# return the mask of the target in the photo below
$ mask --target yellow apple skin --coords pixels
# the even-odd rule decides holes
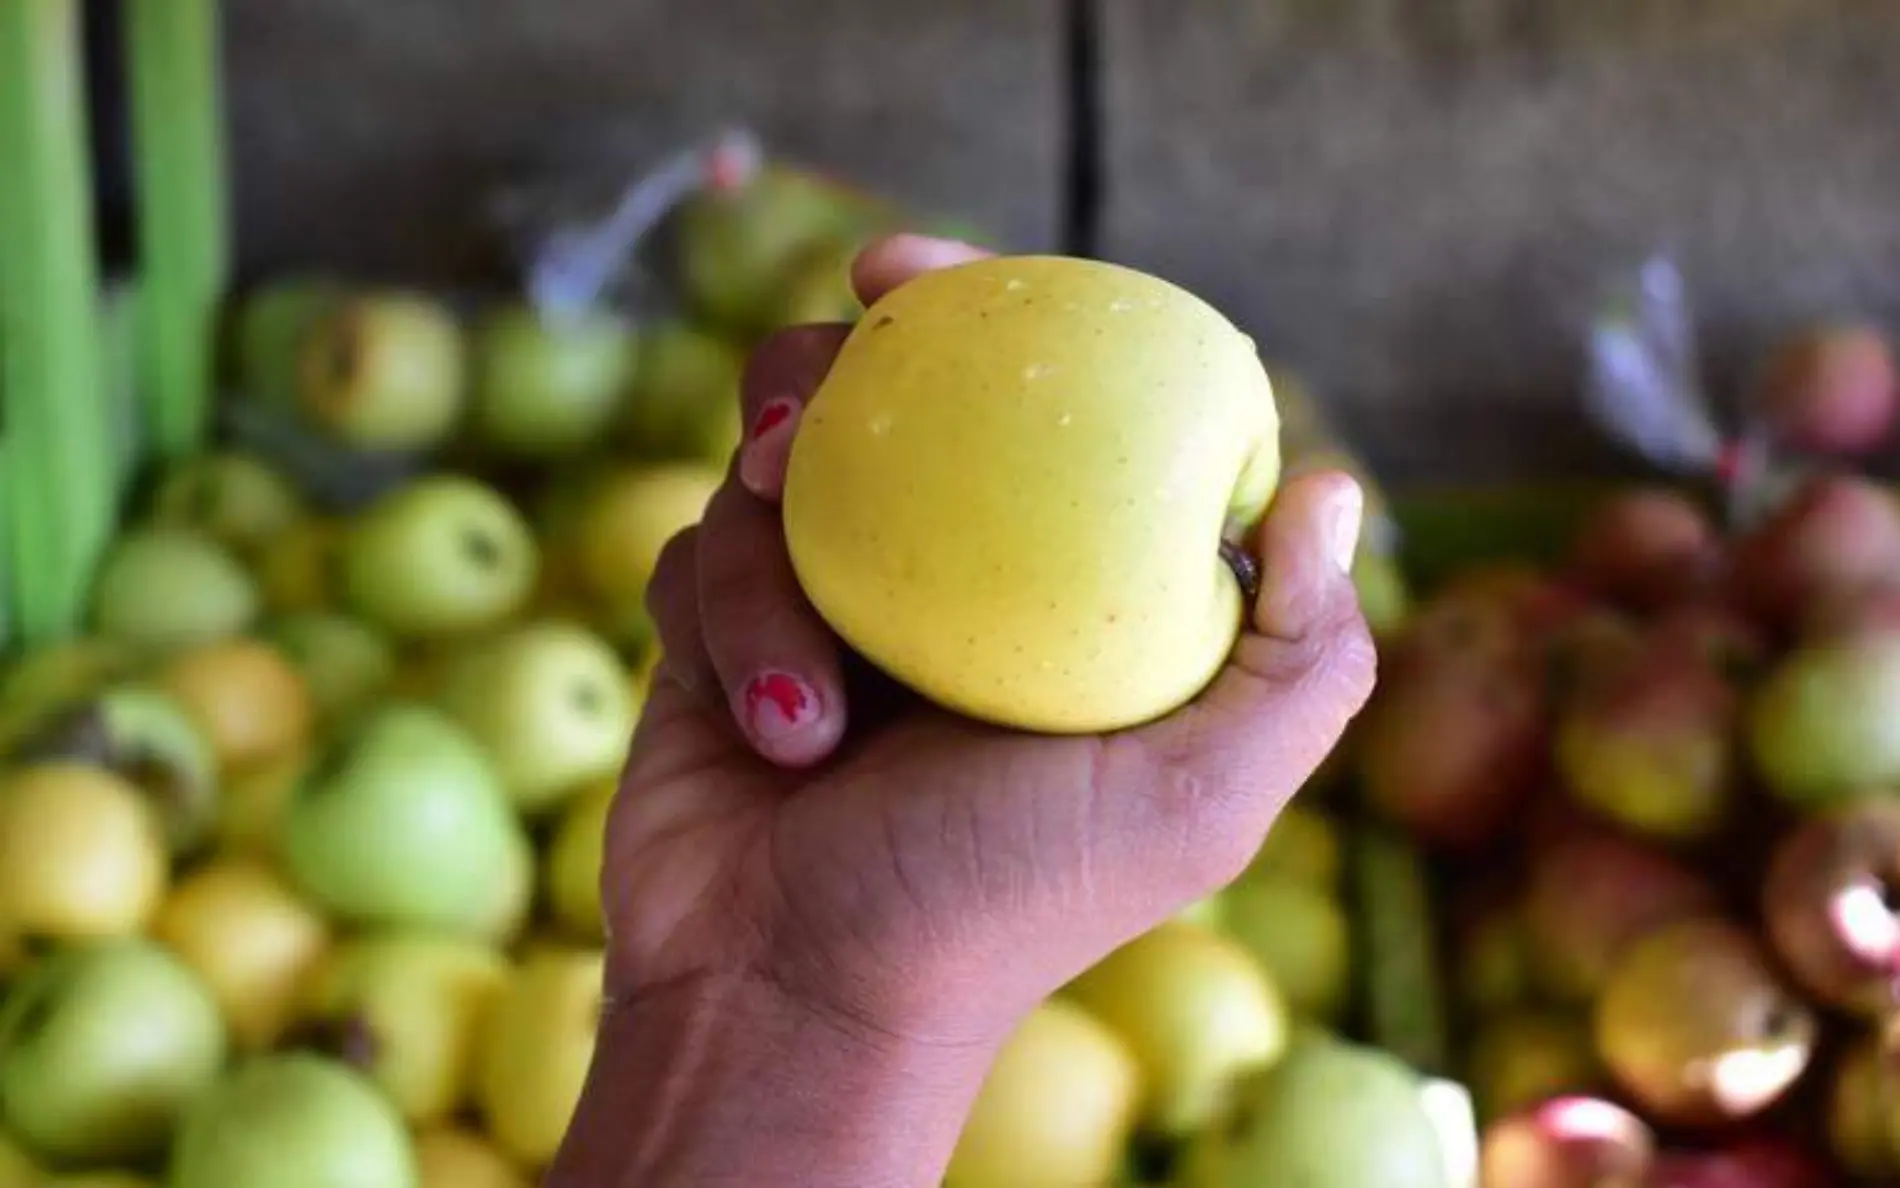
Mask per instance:
[[[1105,1024],[1132,1049],[1146,1083],[1141,1119],[1146,1128],[1165,1136],[1185,1135],[1219,1118],[1244,1078],[1279,1061],[1290,1039],[1286,1004],[1261,968],[1239,943],[1203,925],[1174,918],[1129,942],[1069,984],[1064,994]]]
[[[135,787],[111,773],[79,763],[59,761],[21,768],[0,784],[0,931],[24,937],[82,940],[121,936],[141,930],[157,911],[169,881],[168,852],[160,824]]]
[[[490,1013],[479,1059],[475,1093],[489,1134],[504,1151],[525,1165],[539,1167],[554,1157],[578,1103],[593,1053],[601,1000],[604,956],[600,949],[542,945],[525,953],[512,980]]]
[[[1125,1045],[1101,1023],[1073,1004],[1051,999],[1023,1021],[998,1054],[964,1126],[944,1180],[946,1188],[1069,1188],[1112,1183],[1133,1128],[1141,1090],[1138,1066]]]
[[[45,1175],[34,1163],[25,1151],[4,1132],[0,1132],[0,1188],[41,1188]]]
[[[556,923],[568,934],[579,940],[602,944],[605,939],[601,887],[605,835],[610,808],[617,788],[615,780],[606,780],[585,790],[566,808],[551,840],[543,873],[546,898]]]
[[[1230,652],[1243,620],[1241,587],[1219,553],[1223,537],[1241,537],[1269,502],[1279,476],[1278,417],[1270,383],[1251,341],[1209,305],[1169,283],[1120,266],[1060,257],[1001,257],[925,274],[895,290],[865,312],[806,411],[792,448],[783,502],[784,527],[797,576],[817,610],[848,643],[897,679],[952,710],[1002,725],[1052,733],[1095,732],[1137,725],[1179,707],[1206,686]]]
[[[317,965],[329,941],[327,923],[263,862],[247,857],[220,857],[188,874],[174,888],[154,923],[153,934],[198,973],[225,1015],[236,1043],[243,1049],[260,1050],[275,1042],[292,1016],[307,974]]]
[[[445,1127],[423,1131],[414,1136],[417,1167],[417,1188],[530,1188],[527,1177],[486,1139],[463,1129]]]

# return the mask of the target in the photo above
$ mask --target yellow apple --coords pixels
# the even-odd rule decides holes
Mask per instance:
[[[544,1166],[556,1153],[577,1105],[593,1054],[601,1002],[604,955],[600,949],[542,946],[526,954],[501,998],[490,1013],[479,1059],[476,1095],[488,1132],[502,1149],[528,1166]]]
[[[1137,1062],[1124,1044],[1100,1022],[1073,1004],[1053,999],[1041,1005],[1017,1029],[996,1058],[964,1126],[944,1180],[947,1188],[1061,1188],[1108,1184],[1121,1163],[1135,1121],[1141,1086]]]
[[[1120,948],[1068,985],[1066,995],[1101,1020],[1132,1048],[1147,1084],[1142,1109],[1144,1125],[1162,1135],[1185,1135],[1220,1115],[1241,1079],[1278,1061],[1288,1042],[1287,1007],[1261,968],[1238,943],[1203,925],[1177,919],[1168,921]]]
[[[580,793],[566,808],[551,841],[543,871],[547,901],[558,925],[577,939],[599,943],[604,941],[601,887],[602,866],[608,815],[618,785],[610,778]]]
[[[153,934],[195,970],[222,1010],[238,1047],[255,1050],[270,1046],[279,1036],[290,1018],[306,978],[323,953],[329,938],[326,922],[265,863],[246,857],[220,857],[186,875],[175,887],[154,923]]]
[[[183,707],[209,740],[223,770],[229,774],[297,751],[308,745],[315,715],[310,692],[300,672],[278,647],[255,639],[234,639],[199,645],[172,658],[158,675],[158,686]]]
[[[124,935],[143,929],[158,907],[169,879],[167,842],[158,819],[135,786],[103,769],[61,760],[16,769],[0,785],[0,933],[59,940],[84,940]]]
[[[305,1020],[321,1043],[374,1080],[412,1125],[427,1125],[443,1120],[467,1100],[478,1042],[489,1012],[508,983],[510,966],[500,951],[484,943],[418,932],[389,930],[357,935],[332,950],[312,981],[305,1005]]]
[[[44,1181],[44,1174],[24,1150],[4,1133],[0,1133],[0,1188],[41,1188]]]
[[[792,448],[783,504],[785,533],[797,575],[816,609],[850,645],[893,676],[954,711],[1015,727],[1053,732],[1094,732],[1132,726],[1174,710],[1204,688],[1231,652],[1243,618],[1243,588],[1221,553],[1259,519],[1279,481],[1278,418],[1270,382],[1251,341],[1207,303],[1164,281],[1109,263],[1053,257],[1002,257],[925,274],[888,294],[860,319],[807,409]]]
[[[444,1127],[419,1132],[415,1137],[415,1151],[418,1175],[416,1188],[530,1188],[529,1179],[488,1140],[465,1129]]]
[[[645,469],[625,469],[602,476],[587,493],[573,528],[578,572],[587,591],[605,611],[604,629],[619,643],[640,648],[649,641],[651,633],[644,607],[645,592],[663,546],[677,533],[698,522],[712,496],[722,482],[722,474],[707,466],[671,464]]]

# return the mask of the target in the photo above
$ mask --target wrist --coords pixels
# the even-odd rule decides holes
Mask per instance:
[[[593,1069],[566,1142],[548,1181],[551,1188],[669,1188],[673,1185],[845,1184],[899,1188],[935,1186],[1002,1037],[948,1039],[899,1028],[876,1026],[809,1003],[768,980],[735,977],[674,984],[610,1005],[603,1015]]]

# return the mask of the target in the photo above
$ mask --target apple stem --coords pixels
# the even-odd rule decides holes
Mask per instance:
[[[1261,578],[1259,562],[1241,546],[1233,541],[1223,539],[1220,544],[1220,556],[1230,569],[1240,586],[1247,604],[1251,606],[1259,595]]]

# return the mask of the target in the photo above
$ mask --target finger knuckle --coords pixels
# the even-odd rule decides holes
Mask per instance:
[[[697,564],[698,526],[690,526],[671,537],[661,550],[645,592],[645,604],[649,613],[658,621],[682,595],[691,591],[697,579]]]

